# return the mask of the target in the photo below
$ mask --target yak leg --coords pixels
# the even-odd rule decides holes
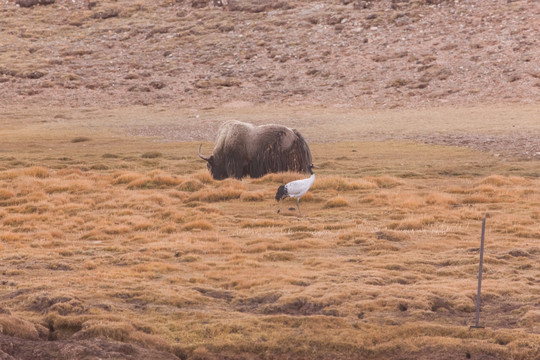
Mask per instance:
[[[239,160],[233,159],[228,159],[226,165],[227,173],[228,177],[234,178],[240,180],[246,175],[245,171],[245,167],[243,162]]]

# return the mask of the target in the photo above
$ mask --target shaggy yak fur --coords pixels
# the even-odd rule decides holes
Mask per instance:
[[[207,166],[214,179],[221,180],[230,177],[239,179],[248,175],[255,179],[269,173],[288,171],[307,172],[308,166],[312,161],[311,153],[308,145],[302,136],[297,130],[274,124],[257,126],[233,120],[226,122],[220,126],[212,155],[208,158],[200,153],[201,145],[199,149],[199,155],[202,159],[207,161]]]

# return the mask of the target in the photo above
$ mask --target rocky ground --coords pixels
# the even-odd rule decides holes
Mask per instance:
[[[3,0],[0,12],[0,104],[25,103],[51,105],[114,107],[138,104],[195,107],[247,104],[309,104],[380,108],[503,103],[534,103],[540,101],[540,35],[540,3],[535,0],[512,1],[382,0],[282,1],[260,0],[255,1],[229,0],[225,6],[221,0],[98,1],[80,0]],[[51,4],[27,7],[34,3]]]

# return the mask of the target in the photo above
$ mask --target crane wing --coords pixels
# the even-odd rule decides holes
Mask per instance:
[[[298,180],[288,183],[287,186],[287,192],[290,197],[297,196],[301,196],[306,193],[309,189],[313,182],[311,178],[306,179]]]

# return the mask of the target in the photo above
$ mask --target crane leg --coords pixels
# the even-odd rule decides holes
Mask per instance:
[[[280,202],[280,205],[277,211],[277,213],[280,213],[281,207],[283,203],[283,197]]]
[[[297,206],[299,213],[300,217],[302,215],[299,207],[299,200],[301,199],[297,198]]]

